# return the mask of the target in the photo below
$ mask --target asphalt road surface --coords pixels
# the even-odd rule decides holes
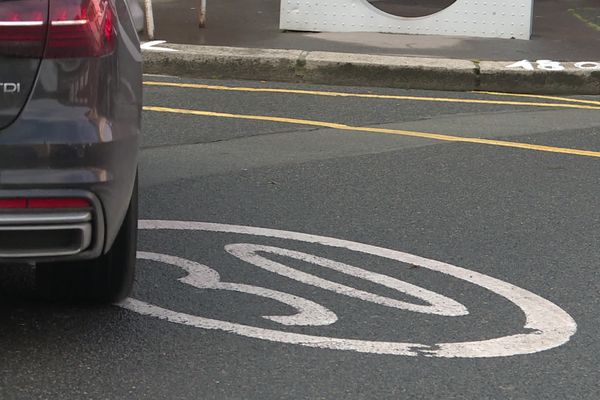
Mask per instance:
[[[146,75],[146,108],[140,170],[141,215],[138,275],[133,297],[121,305],[101,307],[46,303],[37,298],[31,268],[15,266],[0,268],[0,399],[562,399],[597,399],[600,391],[599,211],[600,104],[595,98],[551,98],[297,85],[259,82],[201,81]]]

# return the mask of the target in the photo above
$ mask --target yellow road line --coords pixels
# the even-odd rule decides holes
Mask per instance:
[[[241,92],[268,93],[293,94],[332,97],[342,97],[376,99],[397,100],[404,100],[430,102],[464,103],[469,104],[505,105],[535,107],[563,108],[574,109],[600,110],[600,102],[597,106],[572,104],[532,102],[512,101],[487,100],[481,99],[467,99],[436,97],[402,96],[398,95],[383,95],[363,93],[350,93],[326,91],[316,91],[293,89],[267,88],[237,87],[214,85],[179,83],[165,82],[147,81],[143,83],[148,86],[156,86],[198,89],[222,91]]]
[[[570,98],[554,96],[543,95],[523,94],[509,93],[486,91],[473,91],[472,93],[486,94],[491,95],[499,96],[516,97],[533,98],[559,101],[577,103],[595,105],[600,106],[600,101],[587,100]]]
[[[507,141],[446,135],[440,134],[383,128],[354,126],[330,122],[290,118],[270,116],[251,115],[224,113],[199,110],[182,109],[151,106],[145,106],[143,110],[155,112],[190,115],[234,119],[275,122],[333,129],[351,131],[387,134],[437,140],[441,141],[471,143],[504,147],[546,152],[592,157],[600,158],[600,152],[576,149],[547,146]]]

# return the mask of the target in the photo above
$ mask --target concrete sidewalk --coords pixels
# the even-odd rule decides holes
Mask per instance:
[[[244,0],[243,5],[237,0],[208,0],[207,26],[203,30],[197,27],[196,0],[153,0],[156,25],[155,38],[171,43],[197,45],[180,48],[178,54],[170,53],[146,52],[147,72],[180,73],[201,77],[272,79],[321,83],[348,83],[359,85],[466,90],[528,91],[538,93],[565,93],[600,94],[600,69],[573,67],[578,62],[600,62],[600,31],[596,24],[600,9],[597,0],[536,0],[535,7],[534,35],[530,41],[518,40],[368,33],[321,33],[283,32],[278,29],[279,11],[279,0]],[[506,66],[523,59],[564,61],[565,70],[559,71],[537,70],[531,71],[521,68],[507,70]],[[284,61],[285,70],[274,71],[272,54],[263,49],[297,50],[302,56],[293,58],[292,68]],[[256,73],[259,65],[269,64],[273,76]],[[240,51],[197,46],[242,47]],[[312,66],[317,59],[321,60],[318,74]],[[222,71],[229,71],[232,75],[223,75]],[[182,57],[182,52],[188,52],[188,56]],[[198,65],[189,65],[190,59]],[[289,61],[290,54],[283,58]]]

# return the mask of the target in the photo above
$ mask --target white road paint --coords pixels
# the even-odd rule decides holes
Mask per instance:
[[[575,67],[585,70],[600,70],[600,62],[577,62],[579,63],[575,63]]]
[[[263,328],[181,313],[134,299],[127,299],[121,306],[141,314],[155,317],[172,322],[206,329],[219,330],[257,339],[319,348],[355,351],[365,353],[452,358],[457,357],[471,358],[500,357],[534,353],[554,348],[566,343],[576,331],[577,324],[566,312],[551,302],[524,289],[480,273],[449,264],[385,248],[334,238],[280,230],[242,226],[186,221],[145,220],[140,222],[140,229],[159,230],[185,230],[229,233],[292,240],[345,249],[414,265],[460,279],[486,289],[507,299],[521,309],[526,319],[523,330],[528,332],[479,341],[440,343],[432,346],[418,343],[373,341],[308,335]],[[290,316],[267,317],[280,323],[297,324],[293,319],[303,314],[305,322],[313,323],[313,317],[319,315],[321,324],[333,319],[326,309],[313,302],[269,289],[233,283],[221,282],[216,271],[195,262],[172,256],[149,253],[140,253],[140,257],[175,265],[185,270],[189,274],[179,281],[198,287],[241,291],[281,301],[296,309],[298,314]],[[273,254],[284,253],[298,259],[310,259],[312,263],[334,269],[349,267],[333,261],[283,249],[270,247],[268,252]],[[400,285],[402,290],[416,291],[417,297],[424,299],[434,308],[441,306],[447,313],[450,299],[434,293],[437,297],[433,300],[423,288]],[[398,287],[398,280],[352,267],[342,272],[365,279],[371,278],[388,287]],[[254,257],[257,247],[234,245],[227,248],[243,258],[250,258],[252,263],[266,269],[265,261]],[[280,265],[267,265],[281,274],[291,274],[287,267]],[[305,279],[310,277],[299,275],[295,270],[291,275]],[[384,298],[369,297],[369,301],[380,300]]]
[[[248,263],[264,269],[306,284],[322,288],[339,294],[386,306],[415,312],[448,316],[457,316],[468,315],[468,310],[461,304],[449,298],[409,283],[384,275],[379,274],[338,262],[300,252],[274,247],[249,244],[231,244],[224,247],[227,252]],[[259,252],[274,254],[295,259],[334,270],[352,276],[376,283],[420,299],[429,305],[417,305],[381,296],[336,283],[292,268],[268,259],[257,254]]]
[[[538,70],[551,71],[563,71],[567,68],[560,62],[551,60],[538,60],[534,63],[528,60],[522,60],[506,66],[506,68],[515,69],[521,69],[529,71],[533,71],[537,68]],[[581,70],[600,70],[600,63],[596,62],[591,62],[587,61],[585,62],[577,62],[573,63],[574,67]]]
[[[154,40],[152,41],[145,42],[140,45],[140,46],[142,50],[146,50],[162,52],[178,52],[178,50],[164,47],[159,47],[159,45],[167,43],[165,40]]]
[[[180,267],[189,274],[178,281],[200,289],[209,289],[240,292],[279,301],[297,310],[297,314],[290,316],[264,316],[264,318],[286,325],[312,326],[329,325],[337,321],[336,314],[316,303],[309,300],[285,293],[260,287],[235,283],[221,282],[218,272],[207,266],[185,259],[168,255],[144,252],[138,252],[138,258],[155,261]]]

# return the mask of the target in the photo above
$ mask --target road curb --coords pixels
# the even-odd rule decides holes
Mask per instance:
[[[466,60],[408,57],[291,50],[225,47],[167,44],[143,47],[144,73],[165,74],[210,79],[241,79],[380,87],[466,91],[479,90],[544,94],[600,94],[600,71],[577,69],[573,63],[564,63],[565,69],[559,71],[537,70],[518,70],[506,68],[513,62],[482,61],[478,62]]]

